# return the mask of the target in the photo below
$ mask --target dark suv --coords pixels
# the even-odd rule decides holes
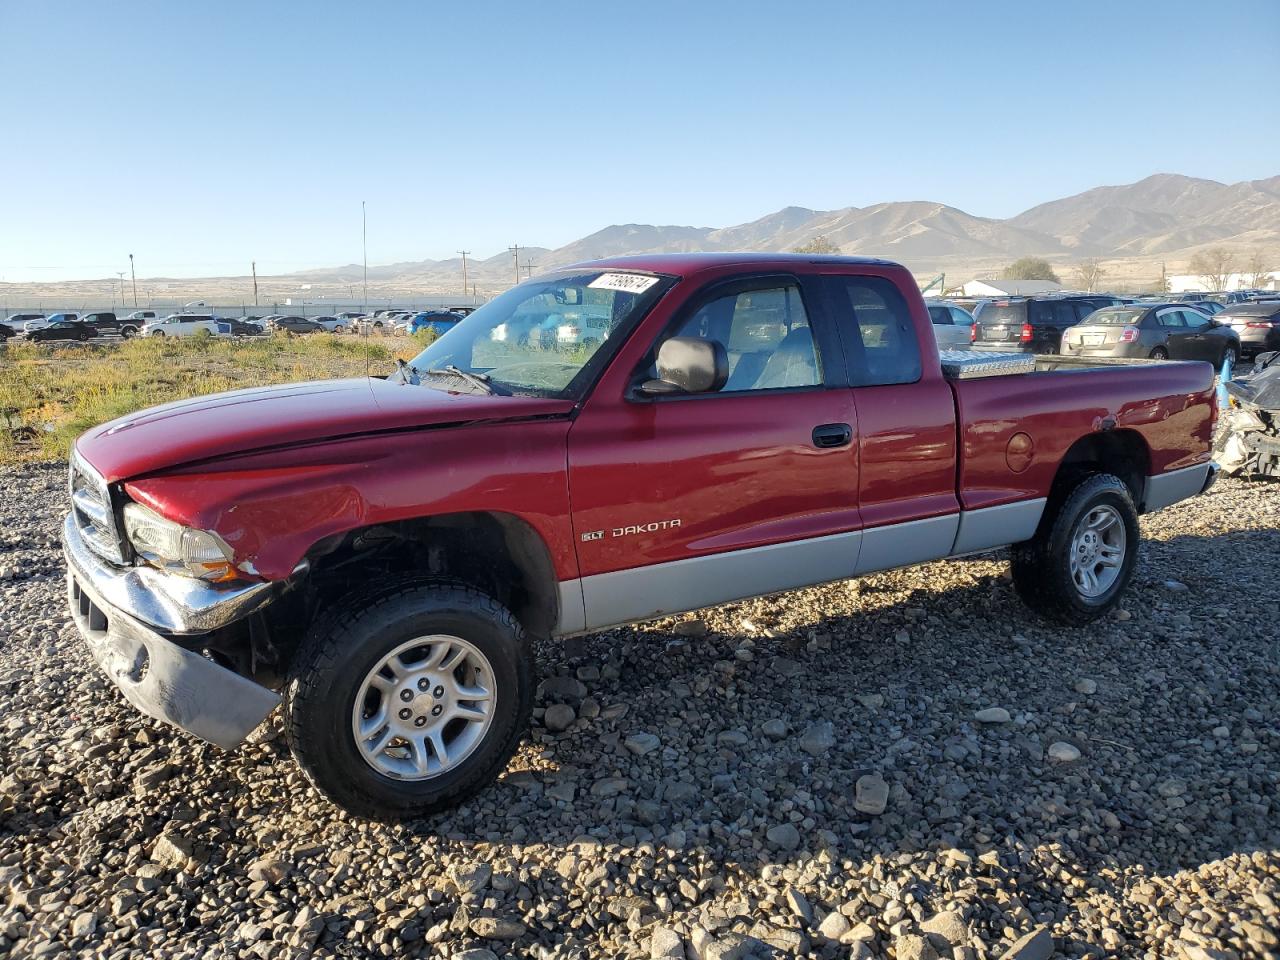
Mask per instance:
[[[974,349],[1055,354],[1059,352],[1063,331],[1077,323],[1103,305],[1107,305],[1115,298],[1055,296],[1051,297],[1026,297],[995,299],[980,303],[975,310]]]

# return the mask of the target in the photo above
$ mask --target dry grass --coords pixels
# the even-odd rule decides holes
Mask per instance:
[[[0,350],[0,409],[6,422],[0,436],[0,462],[65,457],[74,439],[88,428],[142,408],[178,399],[234,389],[303,380],[365,375],[367,343],[361,338],[319,334],[302,337],[279,335],[268,338],[227,341],[212,338],[172,339],[137,339],[109,345],[58,345],[13,343]],[[375,374],[388,373],[396,356],[409,358],[423,348],[424,339],[371,339],[367,344],[369,371]]]

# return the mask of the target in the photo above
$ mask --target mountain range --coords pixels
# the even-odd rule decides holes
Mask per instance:
[[[944,269],[958,262],[1005,262],[1029,254],[1067,263],[1085,258],[1189,258],[1197,249],[1215,245],[1280,252],[1280,177],[1229,184],[1172,174],[1157,174],[1130,185],[1101,187],[1039,205],[1008,219],[978,217],[943,203],[924,201],[893,202],[823,211],[791,206],[750,222],[728,227],[633,224],[612,225],[559,248],[521,248],[522,261],[535,264],[535,272],[613,255],[690,251],[787,251],[822,236],[844,254],[881,256],[904,262],[918,272]],[[384,282],[460,275],[461,263],[457,258],[369,267],[370,278]],[[509,281],[515,274],[510,252],[468,262],[469,276],[478,282]],[[359,264],[324,270],[312,270],[295,276],[322,281],[353,282],[360,273]]]

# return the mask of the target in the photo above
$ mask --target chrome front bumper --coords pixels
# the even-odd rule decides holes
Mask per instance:
[[[234,749],[278,704],[281,698],[274,692],[160,635],[156,628],[172,634],[205,632],[233,621],[261,606],[270,598],[270,583],[222,590],[194,581],[189,585],[167,582],[183,579],[145,568],[118,568],[105,563],[88,550],[70,518],[64,526],[64,548],[68,569],[68,596],[70,612],[93,657],[126,699],[144,714],[181,728],[225,749]]]

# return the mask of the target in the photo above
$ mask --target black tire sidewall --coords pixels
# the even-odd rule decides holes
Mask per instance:
[[[294,659],[286,701],[291,744],[302,767],[321,790],[350,812],[378,818],[393,819],[423,815],[454,803],[490,782],[505,764],[526,723],[532,696],[532,672],[522,630],[506,610],[476,591],[467,588],[423,586],[400,591],[331,621],[329,629],[311,639]],[[366,676],[390,651],[413,638],[441,633],[461,637],[476,646],[491,664],[495,684],[494,715],[486,735],[466,759],[439,777],[421,781],[400,781],[377,772],[360,754],[351,727],[355,697]]]
[[[1053,525],[1047,548],[1056,595],[1083,618],[1092,619],[1114,607],[1120,595],[1127,587],[1137,560],[1140,537],[1137,513],[1127,487],[1113,475],[1093,475],[1078,485],[1066,499]],[[1073,534],[1079,522],[1090,510],[1103,504],[1115,508],[1124,525],[1126,534],[1125,555],[1120,572],[1112,586],[1098,597],[1086,597],[1081,594],[1070,572],[1070,556]]]

